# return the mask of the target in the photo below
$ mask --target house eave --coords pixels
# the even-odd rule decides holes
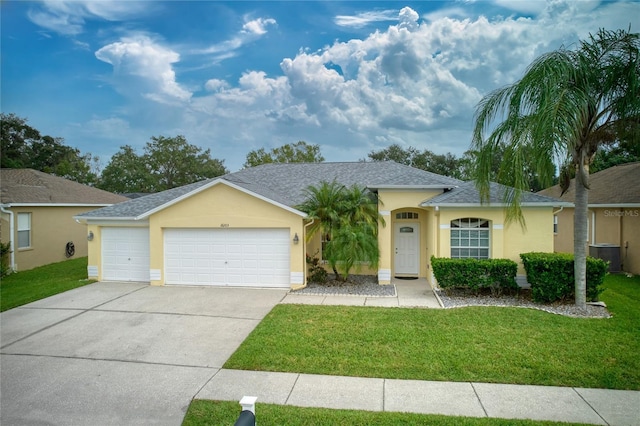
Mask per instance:
[[[454,208],[504,208],[510,206],[505,203],[437,203],[423,203],[419,205],[422,207],[436,207],[443,208],[441,207]],[[561,202],[557,203],[520,203],[520,207],[574,207],[574,203],[564,203]]]
[[[10,202],[1,204],[6,208],[17,207],[95,207],[97,208],[108,207],[114,204],[112,203],[99,203],[101,204],[93,203],[17,203]]]
[[[390,190],[418,190],[431,189],[444,190],[458,187],[455,185],[445,185],[439,184],[441,185],[368,185],[367,188],[370,189],[381,190],[379,189]]]
[[[107,226],[149,226],[149,220],[139,220],[135,218],[131,217],[92,217],[74,216],[73,218],[76,222],[81,223],[88,225]]]

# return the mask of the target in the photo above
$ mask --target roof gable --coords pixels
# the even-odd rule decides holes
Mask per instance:
[[[86,205],[109,205],[127,200],[127,198],[119,195],[85,185],[63,178],[31,169],[0,169],[0,203],[5,204],[63,204]]]
[[[423,206],[457,206],[480,205],[480,193],[473,181],[469,181],[453,189],[428,200],[420,204]],[[522,192],[520,204],[525,206],[540,205],[562,206],[570,204],[565,201],[529,192]],[[509,190],[509,187],[496,183],[490,182],[490,195],[485,205],[503,206],[505,204],[504,199],[505,192]]]
[[[612,205],[621,204],[635,204],[640,203],[640,162],[635,162],[617,165],[601,171],[591,174],[589,178],[589,185],[588,202],[590,205],[595,204]],[[571,179],[569,189],[562,195],[560,185],[556,185],[538,192],[537,194],[559,198],[564,201],[575,202],[575,178]]]

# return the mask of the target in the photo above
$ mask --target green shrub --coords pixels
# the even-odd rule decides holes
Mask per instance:
[[[545,303],[574,298],[575,294],[574,263],[574,255],[567,253],[547,253],[531,252],[520,254],[527,276],[527,281],[531,284],[532,296],[535,301]],[[603,290],[602,285],[608,269],[608,263],[603,260],[590,257],[587,257],[586,274],[586,295],[588,301],[597,301],[600,294]]]
[[[488,288],[495,294],[499,294],[506,290],[517,290],[519,287],[515,280],[517,272],[517,263],[507,259],[463,259],[437,258],[432,256],[431,261],[434,274],[440,287],[446,290],[452,288],[467,289],[477,292],[481,289]]]
[[[0,278],[5,276],[12,272],[9,263],[9,256],[11,252],[11,246],[10,241],[6,243],[0,243]]]
[[[315,256],[306,255],[306,262],[309,266],[308,275],[308,282],[322,283],[326,282],[328,277],[328,273],[320,263],[320,259],[317,255],[317,251]]]

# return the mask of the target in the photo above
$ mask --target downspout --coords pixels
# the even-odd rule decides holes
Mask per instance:
[[[591,244],[594,245],[596,244],[596,218],[595,211],[592,210],[591,214],[592,218],[591,225],[591,232],[592,236],[591,240]]]
[[[14,222],[14,213],[9,210],[5,210],[5,205],[0,205],[0,210],[1,212],[9,215],[10,237],[9,239],[10,243],[10,267],[11,271],[15,271],[15,248],[14,231],[15,227]]]
[[[303,250],[306,250],[307,237],[308,233],[307,231],[307,227],[313,224],[315,220],[316,219],[311,219],[311,221],[303,226],[304,230],[303,241],[304,242],[303,246]],[[307,285],[307,281],[308,269],[306,266],[306,253],[303,253],[305,260],[305,265],[303,271],[303,283],[305,287]]]

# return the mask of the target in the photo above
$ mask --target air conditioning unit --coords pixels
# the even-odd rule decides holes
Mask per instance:
[[[601,259],[609,262],[609,267],[608,271],[611,273],[616,273],[621,272],[621,251],[619,245],[611,244],[594,244],[589,246],[589,255],[592,257]]]

